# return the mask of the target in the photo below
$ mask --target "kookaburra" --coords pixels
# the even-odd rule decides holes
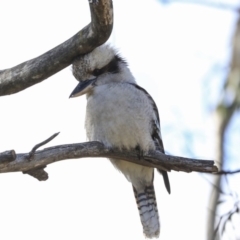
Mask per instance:
[[[138,149],[143,153],[152,150],[159,150],[164,153],[163,143],[160,131],[160,121],[157,107],[151,96],[141,87],[137,83],[128,66],[126,61],[119,55],[115,49],[108,45],[102,45],[86,55],[79,56],[73,63],[72,68],[73,74],[79,83],[69,97],[77,97],[86,94],[87,98],[87,103],[85,125],[87,137],[90,141],[100,141],[107,147],[112,147],[124,150]],[[154,168],[144,166],[117,159],[110,159],[113,165],[122,172],[125,176],[132,184],[145,236],[148,238],[158,237],[160,232],[160,224],[153,182],[154,178]],[[170,193],[170,186],[167,173],[166,171],[158,170],[163,176],[164,182],[168,192]]]

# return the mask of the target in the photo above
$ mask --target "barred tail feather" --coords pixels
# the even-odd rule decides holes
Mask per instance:
[[[133,187],[134,193],[138,207],[139,212],[143,228],[143,232],[146,237],[149,238],[155,238],[159,237],[160,227],[159,217],[158,212],[155,194],[154,187],[152,184],[151,186],[149,186],[145,187],[144,191],[138,191]]]

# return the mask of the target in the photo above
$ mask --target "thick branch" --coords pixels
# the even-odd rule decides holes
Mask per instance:
[[[38,151],[36,151],[30,162],[29,157],[29,153],[17,154],[16,160],[12,162],[0,164],[0,173],[13,172],[19,171],[26,172],[32,169],[41,167],[59,161],[67,159],[71,159],[93,157],[98,157],[115,158],[124,160],[146,166],[165,169],[170,170],[182,171],[187,172],[195,171],[200,172],[217,172],[217,167],[215,166],[213,161],[201,160],[188,159],[188,158],[166,155],[162,153],[157,151],[153,151],[148,153],[139,159],[139,152],[134,150],[130,151],[126,150],[122,151],[115,149],[110,149],[105,147],[102,143],[98,142],[85,142],[87,143],[82,143],[62,145],[57,146],[48,148]]]
[[[91,0],[89,2],[91,14],[91,23],[85,27],[79,32],[71,38],[58,46],[38,57],[23,63],[12,68],[0,71],[0,96],[16,93],[25,89],[46,79],[61,70],[70,65],[75,57],[81,54],[85,54],[91,51],[108,40],[111,33],[113,25],[113,15],[112,0]]]

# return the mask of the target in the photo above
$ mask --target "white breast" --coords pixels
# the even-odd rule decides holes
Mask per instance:
[[[88,139],[102,142],[108,147],[117,147],[121,149],[132,149],[139,146],[142,151],[147,151],[151,149],[155,149],[155,146],[151,136],[152,128],[151,121],[156,117],[150,101],[145,93],[139,90],[130,84],[124,83],[98,86],[96,87],[93,94],[88,97],[86,118],[85,125]],[[153,168],[146,167],[136,164],[116,159],[110,159],[114,166],[121,171],[137,190],[143,190],[146,185],[152,184],[153,176]]]
[[[155,149],[154,143],[151,136],[152,129],[151,128],[151,123],[154,113],[152,109],[151,103],[145,94],[130,84],[122,83],[116,84],[109,84],[95,87],[94,93],[88,97],[86,118],[85,125],[87,132],[87,136],[90,141],[94,140],[103,142],[107,146],[114,146],[120,148],[125,148],[129,149],[134,148],[138,145],[143,151],[147,151],[150,149]]]

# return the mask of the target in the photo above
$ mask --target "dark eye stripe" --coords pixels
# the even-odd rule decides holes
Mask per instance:
[[[95,76],[98,76],[102,74],[103,73],[103,69],[95,69],[93,72],[94,77]]]
[[[127,65],[126,61],[119,56],[117,54],[107,65],[100,69],[96,68],[92,73],[94,76],[98,76],[104,73],[111,73],[115,74],[119,72],[119,63],[123,63],[123,64]]]

